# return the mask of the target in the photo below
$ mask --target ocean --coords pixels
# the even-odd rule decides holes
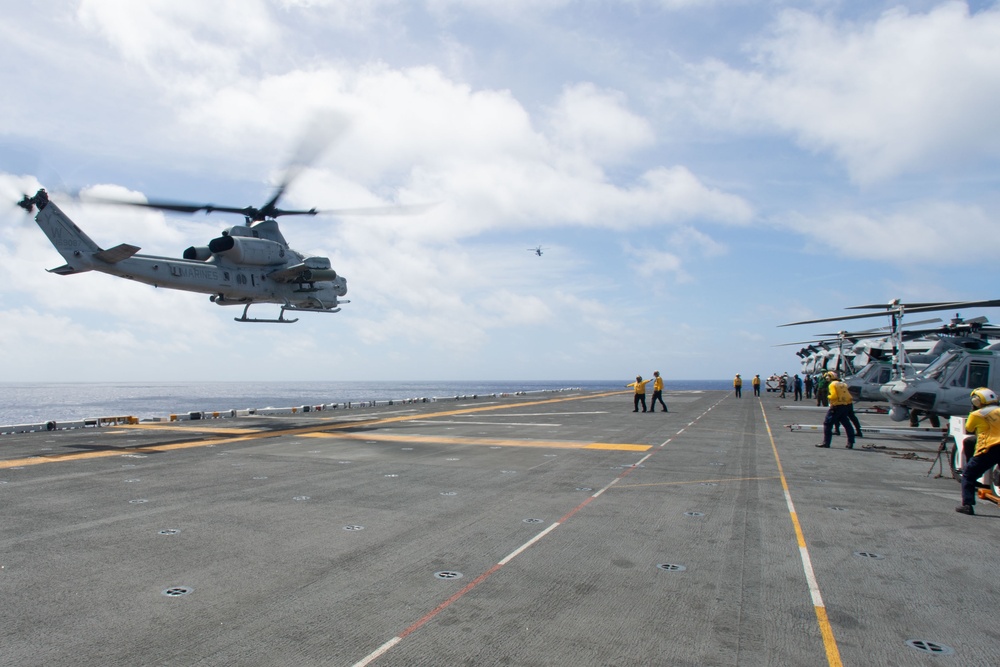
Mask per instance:
[[[0,425],[37,424],[53,421],[72,421],[104,417],[132,416],[142,419],[165,418],[172,414],[237,410],[271,407],[282,408],[309,405],[353,403],[421,398],[438,399],[498,393],[537,392],[570,388],[601,391],[625,390],[626,381],[528,381],[328,382],[124,382],[98,383],[0,383]],[[731,380],[666,380],[665,391],[731,389]]]

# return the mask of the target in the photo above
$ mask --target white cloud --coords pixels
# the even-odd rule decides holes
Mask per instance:
[[[283,36],[277,24],[271,17],[265,5],[258,0],[218,0],[208,3],[197,0],[147,0],[143,2],[131,2],[127,0],[81,0],[76,16],[83,26],[100,34],[127,59],[141,64],[151,75],[174,69],[222,72],[231,75],[238,71],[244,56],[256,50],[266,50]]]
[[[839,211],[810,215],[791,215],[779,223],[821,246],[832,250],[843,256],[911,266],[924,262],[932,266],[963,264],[969,261],[969,244],[959,239],[986,239],[995,236],[997,226],[995,214],[990,213],[975,205],[962,205],[944,201],[922,201],[889,212],[867,211]]]
[[[574,153],[578,152],[597,162],[612,163],[638,150],[652,146],[654,139],[653,130],[647,120],[636,115],[627,109],[624,95],[619,92],[598,90],[593,84],[585,83],[566,87],[557,102],[549,111],[548,123],[554,143]]]
[[[813,150],[833,153],[858,183],[873,184],[906,173],[933,169],[941,162],[968,166],[980,159],[1000,156],[1000,118],[992,111],[1000,105],[1000,12],[995,8],[971,15],[965,2],[946,2],[926,13],[912,13],[901,7],[887,12],[871,23],[840,22],[793,10],[782,12],[773,36],[751,43],[755,67],[738,69],[714,60],[696,69],[706,86],[706,119],[713,124],[771,128],[794,135],[800,144]]]
[[[661,275],[672,275],[674,280],[679,283],[689,282],[692,278],[683,268],[681,258],[673,253],[649,247],[636,247],[626,243],[624,247],[627,254],[635,259],[630,264],[630,268],[643,278],[648,279],[657,277]]]

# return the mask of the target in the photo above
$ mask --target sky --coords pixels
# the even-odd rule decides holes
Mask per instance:
[[[853,326],[877,327],[881,320],[780,328],[781,323],[841,315],[858,304],[999,298],[996,251],[1000,223],[1000,4],[987,1],[773,0],[243,0],[0,0],[0,89],[0,381],[612,380],[659,372],[669,379],[716,379],[799,371],[794,342]],[[338,314],[300,313],[296,325],[237,324],[242,308],[215,306],[206,295],[155,288],[95,272],[66,276],[45,272],[65,263],[16,200],[45,186],[67,214],[103,248],[130,242],[148,254],[176,256],[242,220],[221,214],[187,216],[78,202],[71,192],[246,206],[267,202],[303,140],[320,145],[309,127],[339,127],[330,146],[294,181],[280,204],[308,208],[434,204],[420,216],[281,218],[281,230],[294,250],[327,258],[348,283],[348,303]],[[274,318],[278,306],[258,305],[249,315]],[[967,310],[961,316],[1000,318],[993,310]]]

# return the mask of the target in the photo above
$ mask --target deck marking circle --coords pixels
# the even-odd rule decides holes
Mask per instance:
[[[458,492],[452,491],[444,491],[446,492],[441,492],[440,495],[445,496],[456,496]]]
[[[590,487],[576,487],[575,491],[584,491],[584,492],[594,490]]]
[[[163,535],[175,535],[180,533],[181,531],[180,529],[176,529],[170,528],[172,529],[163,529],[159,531],[158,530],[158,534]]]
[[[267,476],[255,476],[251,479],[256,480],[263,480],[267,479]]]
[[[698,517],[705,516],[705,514],[701,512],[695,511],[690,511],[688,512],[684,512],[685,516],[694,517]]]
[[[536,524],[544,522],[543,521],[543,519],[537,518],[527,518],[522,520],[525,523],[532,524]]]
[[[875,560],[880,560],[884,559],[884,556],[873,552],[859,551],[854,553],[854,555],[859,557],[872,559]]]
[[[667,571],[671,571],[678,572],[686,570],[686,566],[677,564],[665,563],[659,563],[656,567],[663,570]]]
[[[306,501],[310,500],[310,496],[296,496],[292,498],[295,501]]]
[[[364,530],[364,526],[358,525],[347,525],[343,527],[343,530],[350,531],[359,531]]]
[[[848,511],[846,508],[834,506],[829,508],[830,510],[835,511],[845,512]]]
[[[909,647],[928,653],[939,655],[952,655],[956,652],[949,646],[935,642],[926,640],[915,639],[904,642]]]
[[[463,575],[461,572],[453,571],[447,571],[443,571],[435,572],[434,575],[437,579],[448,580],[457,579],[463,577]]]
[[[177,597],[189,594],[193,591],[193,588],[185,586],[175,586],[162,591],[162,595],[169,597]]]
[[[718,486],[718,483],[712,482],[703,482],[698,485],[705,486]]]
[[[400,476],[397,474],[385,474],[384,477],[391,478],[395,478]]]
[[[146,503],[149,501],[146,499],[135,499],[127,501],[131,504],[141,504]]]

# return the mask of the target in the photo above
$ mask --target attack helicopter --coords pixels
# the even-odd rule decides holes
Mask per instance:
[[[970,406],[968,396],[972,388],[983,386],[1000,389],[1000,373],[992,373],[992,367],[1000,364],[1000,345],[992,345],[984,349],[974,349],[986,345],[987,336],[1000,334],[1000,328],[989,327],[983,318],[965,321],[958,317],[940,329],[920,332],[902,331],[902,320],[905,313],[929,312],[974,307],[1000,307],[1000,300],[903,304],[897,299],[888,304],[856,306],[851,309],[873,309],[883,311],[791,323],[782,326],[787,326],[883,316],[890,316],[889,336],[892,343],[889,381],[880,386],[880,395],[891,404],[890,417],[895,421],[902,421],[908,418],[911,409],[945,416],[969,414]],[[970,342],[956,343],[957,348],[946,351],[935,361],[918,372],[907,358],[903,341],[911,335],[925,335],[932,332],[947,335],[966,335],[975,332],[981,343]],[[885,379],[880,367],[878,379]]]
[[[320,211],[280,209],[277,203],[291,183],[330,141],[317,143],[310,135],[296,153],[301,159],[293,161],[273,194],[262,207],[237,207],[158,200],[142,202],[107,199],[89,199],[98,203],[133,206],[179,213],[230,213],[244,216],[245,224],[228,228],[206,245],[188,247],[180,258],[139,254],[140,247],[124,243],[105,249],[90,239],[40,188],[32,198],[25,194],[18,205],[29,213],[37,209],[35,221],[66,261],[65,265],[48,270],[60,276],[96,271],[158,287],[209,294],[211,302],[221,306],[243,306],[243,314],[234,320],[243,323],[295,323],[299,318],[285,319],[285,312],[337,313],[346,302],[347,280],[335,271],[327,257],[307,256],[291,248],[280,231],[277,218],[283,216],[350,215],[398,215],[424,212],[429,206],[391,206]],[[248,310],[253,304],[277,304],[281,308],[277,318],[248,318]]]

